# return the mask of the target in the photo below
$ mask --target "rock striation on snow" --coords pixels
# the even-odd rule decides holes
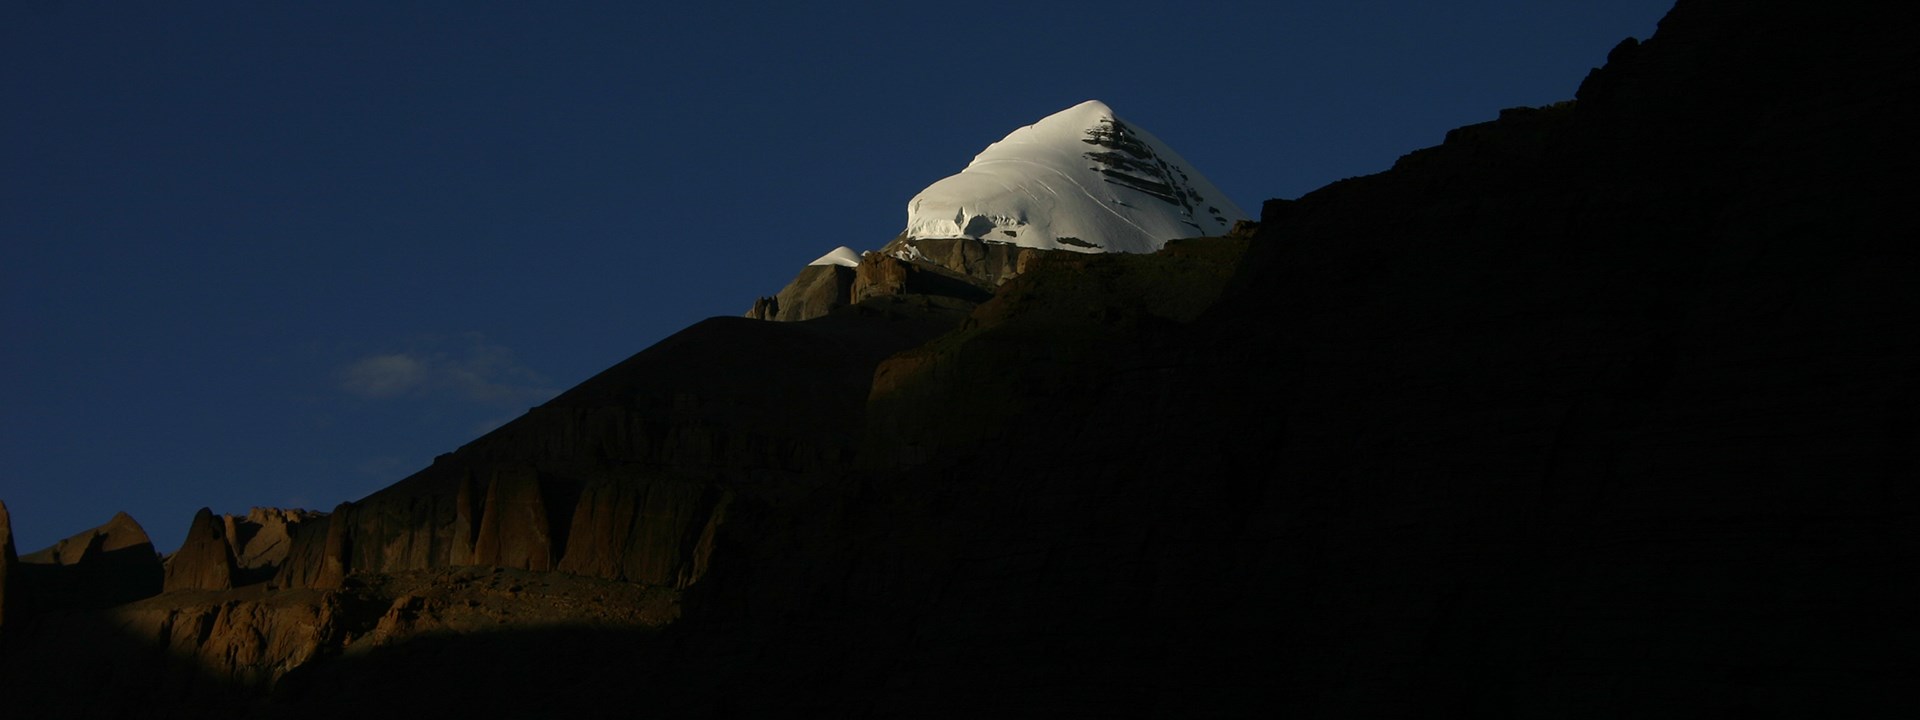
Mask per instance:
[[[1247,216],[1219,189],[1167,145],[1142,128],[1121,119],[1103,102],[1091,99],[1016,130],[984,150],[959,173],[931,184],[908,203],[907,239],[969,238],[1035,248],[1093,252],[1152,252],[1176,238],[1222,235]]]

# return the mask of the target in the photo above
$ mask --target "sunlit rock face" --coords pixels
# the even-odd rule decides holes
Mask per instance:
[[[85,530],[40,550],[19,556],[19,563],[15,566],[10,591],[16,594],[14,611],[20,610],[22,603],[37,608],[67,609],[104,607],[150,596],[161,592],[165,570],[144,528],[126,512],[119,512],[103,525]]]
[[[226,522],[214,516],[210,509],[202,508],[195,514],[182,547],[166,560],[164,590],[169,592],[179,590],[224,590],[234,587],[237,570]]]
[[[236,566],[244,575],[257,576],[263,573],[269,575],[285,562],[291,549],[292,535],[305,523],[326,518],[325,514],[309,510],[262,507],[253,507],[244,516],[229,514],[221,517],[233,553]]]

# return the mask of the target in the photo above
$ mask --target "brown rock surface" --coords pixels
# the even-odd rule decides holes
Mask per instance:
[[[930,263],[909,261],[879,253],[868,253],[854,269],[854,276],[849,289],[851,301],[857,304],[871,299],[903,295],[918,295],[954,298],[975,303],[983,301],[991,296],[990,286],[981,281]]]
[[[335,589],[344,586],[346,577],[353,568],[352,553],[354,546],[351,525],[355,509],[352,503],[342,503],[330,514],[319,559],[319,568],[312,581],[312,587],[320,589]]]
[[[233,588],[238,571],[234,561],[235,553],[227,531],[230,524],[226,519],[217,519],[210,509],[202,507],[193,517],[181,548],[166,559],[163,591],[170,592],[180,590],[224,590]]]
[[[262,573],[269,575],[283,564],[291,551],[293,536],[303,524],[324,518],[327,514],[309,510],[254,507],[244,516],[226,515],[222,517],[228,539],[234,550],[234,562],[243,575],[257,576]]]
[[[850,293],[854,275],[854,269],[839,265],[811,265],[803,268],[793,281],[774,296],[758,299],[747,317],[755,319],[779,321],[801,321],[823,316],[836,309],[851,304]]]
[[[228,594],[197,592],[166,601],[146,601],[114,609],[107,614],[108,623],[122,634],[161,647],[175,657],[193,663],[208,679],[225,685],[264,686],[283,673],[311,661],[346,640],[350,626],[338,594],[325,591],[294,591],[268,594]]]
[[[473,550],[473,564],[545,571],[552,568],[554,557],[554,542],[546,503],[542,495],[543,489],[537,472],[529,468],[508,467],[496,471],[488,484],[485,503]]]
[[[976,303],[986,299],[994,288],[1024,271],[1037,259],[1056,252],[970,239],[913,240],[898,237],[878,252],[866,253],[858,266],[821,265],[804,267],[795,280],[775,296],[758,298],[746,316],[755,320],[802,321],[825,316],[839,308],[876,298],[907,295],[936,297]]]
[[[460,478],[455,500],[455,512],[451,536],[449,540],[449,551],[448,566],[474,565],[474,548],[484,511],[483,503],[484,497],[476,491],[473,477],[468,472]]]
[[[136,549],[144,546],[149,552],[152,548],[151,542],[144,530],[130,515],[120,511],[106,523],[58,541],[54,545],[22,556],[23,561],[35,564],[74,566],[106,554]]]
[[[429,700],[442,712],[498,714],[504,706],[535,715],[574,704],[553,689],[597,672],[613,683],[628,669],[616,664],[597,670],[571,663],[643,642],[679,616],[679,594],[671,590],[563,575],[496,569],[469,569],[363,576],[350,589],[273,591],[261,585],[225,591],[177,591],[111,608],[43,615],[10,638],[0,662],[0,698],[9,717],[338,717],[351,702],[354,717],[433,716],[425,707],[402,714],[393,705],[410,695],[449,693]],[[544,640],[515,652],[520,662],[496,652],[473,653],[506,626]],[[418,647],[437,643],[450,645],[442,655],[424,661]],[[518,699],[543,694],[539,710]],[[476,683],[474,672],[494,674]]]
[[[583,492],[572,519],[568,550],[556,569],[564,572],[684,588],[700,578],[711,553],[711,536],[723,519],[732,494],[707,483],[660,481],[637,487],[630,484],[607,482],[592,484]]]
[[[900,237],[882,247],[878,254],[915,261],[943,268],[973,280],[988,288],[996,288],[1028,270],[1037,258],[1059,254],[1073,255],[1078,253],[1031,248],[1007,243],[987,242],[972,238],[924,239]]]
[[[15,611],[24,606],[37,610],[41,608],[106,607],[150,596],[161,591],[164,579],[162,563],[144,529],[130,516],[121,511],[104,524],[61,540],[49,547],[21,556],[12,581],[12,593],[17,594]]]

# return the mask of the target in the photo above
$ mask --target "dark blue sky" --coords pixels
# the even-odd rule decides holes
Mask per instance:
[[[0,488],[24,552],[129,510],[169,552],[199,506],[240,513],[252,504],[327,508],[381,488],[591,374],[706,316],[738,314],[836,244],[873,250],[902,229],[907,199],[1013,129],[1086,99],[1099,98],[1179,151],[1252,214],[1266,197],[1293,197],[1340,178],[1379,171],[1457,126],[1491,119],[1500,108],[1565,100],[1621,38],[1648,36],[1671,1],[1244,3],[908,3],[886,10],[720,3],[645,10],[630,2],[561,9],[555,3],[95,3],[31,0],[0,5]]]

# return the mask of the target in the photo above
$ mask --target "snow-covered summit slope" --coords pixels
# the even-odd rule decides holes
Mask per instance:
[[[846,246],[840,246],[808,264],[810,266],[836,265],[846,267],[854,267],[860,264],[861,257],[860,253]]]
[[[1172,239],[1223,234],[1246,216],[1230,199],[1174,151],[1145,130],[1117,118],[1106,104],[1090,100],[1018,129],[987,148],[959,173],[936,182],[910,200],[906,238],[969,238],[1038,248],[1096,252],[1153,252]]]

